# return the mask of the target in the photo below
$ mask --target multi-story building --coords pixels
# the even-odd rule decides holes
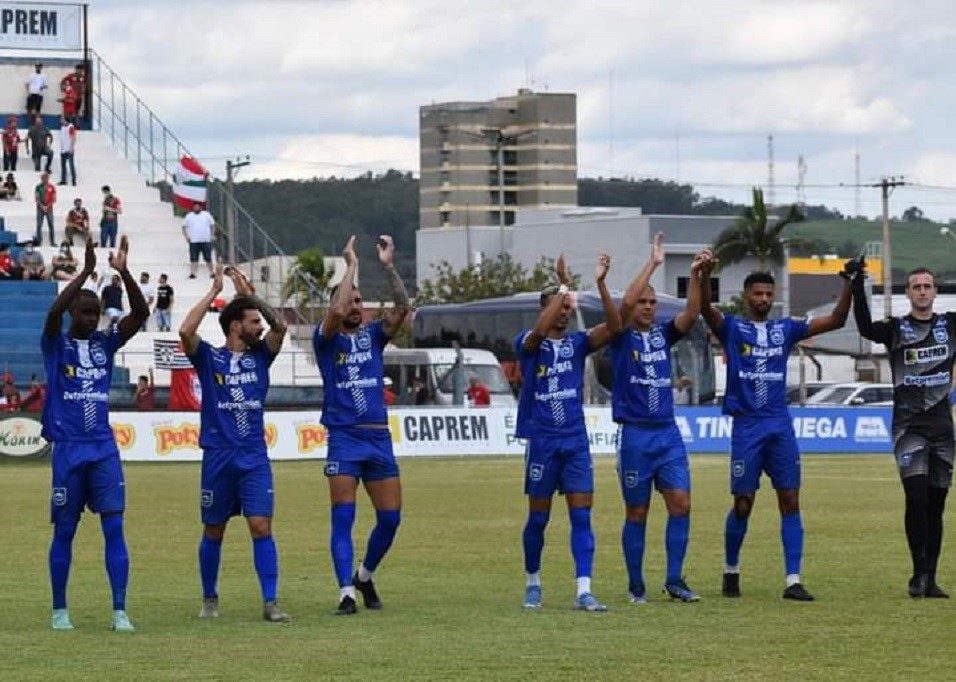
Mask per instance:
[[[483,102],[455,102],[427,105],[420,108],[420,229],[477,225],[507,226],[515,222],[517,212],[523,209],[572,206],[577,204],[576,98],[574,94],[538,93],[522,88],[516,95]]]

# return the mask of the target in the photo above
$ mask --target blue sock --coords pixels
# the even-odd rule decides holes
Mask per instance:
[[[218,596],[217,583],[222,545],[222,540],[211,540],[204,533],[199,546],[198,555],[203,594],[203,598],[214,598]]]
[[[666,526],[665,534],[666,558],[667,568],[666,572],[668,584],[682,580],[683,570],[683,564],[689,540],[689,515],[682,516],[669,516]]]
[[[369,573],[374,572],[393,542],[399,526],[401,517],[401,510],[376,510],[376,516],[377,522],[370,534],[365,555],[362,564]]]
[[[622,530],[622,546],[629,582],[629,587],[644,586],[643,564],[646,530],[646,522],[633,522],[625,520]]]
[[[539,573],[541,564],[541,558],[544,545],[544,535],[549,519],[549,512],[537,512],[531,511],[523,531],[523,540],[525,571],[530,574]]]
[[[804,531],[800,511],[789,514],[781,515],[781,537],[784,553],[786,575],[800,574],[803,548]]]
[[[738,567],[740,552],[747,531],[748,523],[748,518],[739,518],[732,508],[728,513],[725,524],[725,562],[728,567]]]
[[[593,560],[595,549],[595,540],[591,526],[591,508],[574,508],[569,510],[569,517],[571,529],[570,536],[571,551],[575,563],[576,577],[588,577],[592,576]]]
[[[105,541],[105,562],[111,588],[114,610],[125,610],[125,605],[129,571],[129,557],[123,531],[123,513],[110,513],[101,515],[101,526]]]
[[[66,596],[67,585],[72,557],[72,544],[77,528],[77,523],[73,521],[69,523],[58,523],[54,525],[54,532],[49,551],[49,569],[52,591],[54,609],[62,609],[67,607]]]
[[[278,572],[278,560],[276,547],[273,537],[270,535],[266,537],[253,539],[253,557],[255,569],[259,579],[263,601],[270,602],[277,600]]]
[[[331,529],[330,546],[333,563],[339,587],[352,585],[354,554],[352,535],[352,528],[355,518],[355,503],[340,503],[332,505],[331,516]]]

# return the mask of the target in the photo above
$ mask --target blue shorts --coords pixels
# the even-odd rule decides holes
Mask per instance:
[[[774,489],[800,489],[801,480],[800,455],[790,416],[762,418],[735,416],[733,420],[731,447],[730,487],[732,494],[749,494],[759,490],[761,473],[766,472],[770,478]]]
[[[94,513],[121,512],[125,510],[125,482],[118,449],[113,440],[93,443],[57,442],[53,444],[52,461],[51,523],[77,521],[86,506]]]
[[[540,436],[529,439],[526,449],[525,462],[525,480],[524,493],[533,498],[540,499],[551,498],[556,491],[562,494],[577,493],[593,493],[593,467],[587,434],[583,433],[564,437]]]
[[[274,510],[273,480],[270,462],[264,449],[259,453],[252,453],[245,449],[232,449],[210,450],[203,450],[200,499],[201,519],[204,524],[217,525],[226,523],[230,517],[242,514],[246,517],[272,517]]]
[[[623,497],[627,506],[644,506],[650,502],[652,484],[660,491],[674,489],[690,492],[690,475],[686,449],[676,424],[672,422],[659,425],[644,425],[624,424],[618,431],[618,473]]]
[[[338,476],[347,476],[367,482],[399,477],[399,468],[393,452],[391,434],[388,429],[373,429],[338,427],[329,430],[328,450],[324,472],[327,477]]]

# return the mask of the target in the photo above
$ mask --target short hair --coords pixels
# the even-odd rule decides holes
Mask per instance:
[[[159,276],[159,278],[168,278],[167,274],[163,273],[162,272]]]
[[[99,298],[95,292],[91,290],[87,289],[81,289],[73,300],[69,308],[72,309],[80,303],[83,298],[89,298],[96,302],[97,306],[100,303]]]
[[[749,274],[745,279],[743,284],[744,290],[755,284],[764,284],[775,285],[775,279],[769,272],[757,271]]]
[[[910,282],[910,278],[915,275],[924,274],[930,275],[933,280],[934,287],[935,285],[936,276],[933,271],[925,267],[918,267],[909,271],[906,276],[906,288],[909,288]]]
[[[103,187],[102,185],[101,191],[106,192],[110,192],[111,190],[109,185],[104,185]]]
[[[148,377],[145,375],[139,375],[138,380],[139,381],[148,382]]]
[[[539,298],[539,304],[542,308],[546,306],[550,298],[559,292],[559,285],[550,285],[543,288],[541,292]]]
[[[147,272],[144,271],[140,273],[140,276],[143,277],[149,278],[150,274]]]
[[[230,326],[233,321],[242,321],[247,310],[258,310],[258,306],[249,297],[241,296],[237,296],[225,306],[222,309],[219,314],[219,322],[224,334],[228,336]]]

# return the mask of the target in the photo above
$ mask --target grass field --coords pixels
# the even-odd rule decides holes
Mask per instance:
[[[128,536],[133,564],[128,608],[139,631],[123,636],[106,630],[109,602],[98,523],[87,516],[76,541],[70,597],[76,632],[54,633],[48,629],[49,595],[46,570],[48,469],[40,464],[0,466],[0,505],[4,527],[0,571],[0,680],[113,679],[621,679],[632,676],[642,679],[953,679],[956,602],[909,600],[905,592],[909,563],[902,530],[900,486],[888,457],[805,457],[804,515],[807,532],[804,580],[819,601],[809,604],[784,602],[777,513],[766,488],[759,498],[743,553],[742,600],[730,601],[719,596],[727,470],[723,457],[698,457],[692,460],[695,490],[687,580],[704,598],[697,604],[670,603],[655,593],[644,607],[627,604],[619,539],[620,507],[611,458],[597,459],[595,591],[612,609],[605,615],[571,611],[573,580],[564,514],[553,514],[544,560],[545,609],[531,614],[520,609],[523,586],[520,537],[524,516],[520,458],[403,460],[405,510],[399,538],[376,577],[386,609],[342,619],[331,615],[337,596],[327,551],[328,505],[320,467],[316,462],[276,463],[277,512],[276,531],[281,563],[281,599],[296,621],[285,626],[262,623],[247,531],[236,522],[226,537],[220,588],[223,617],[211,622],[196,619],[200,601],[196,562],[198,465],[128,464]],[[658,499],[651,513],[647,577],[651,586],[661,582],[663,510]],[[956,588],[952,542],[943,551],[941,584]],[[362,544],[372,517],[363,498],[357,530]]]

